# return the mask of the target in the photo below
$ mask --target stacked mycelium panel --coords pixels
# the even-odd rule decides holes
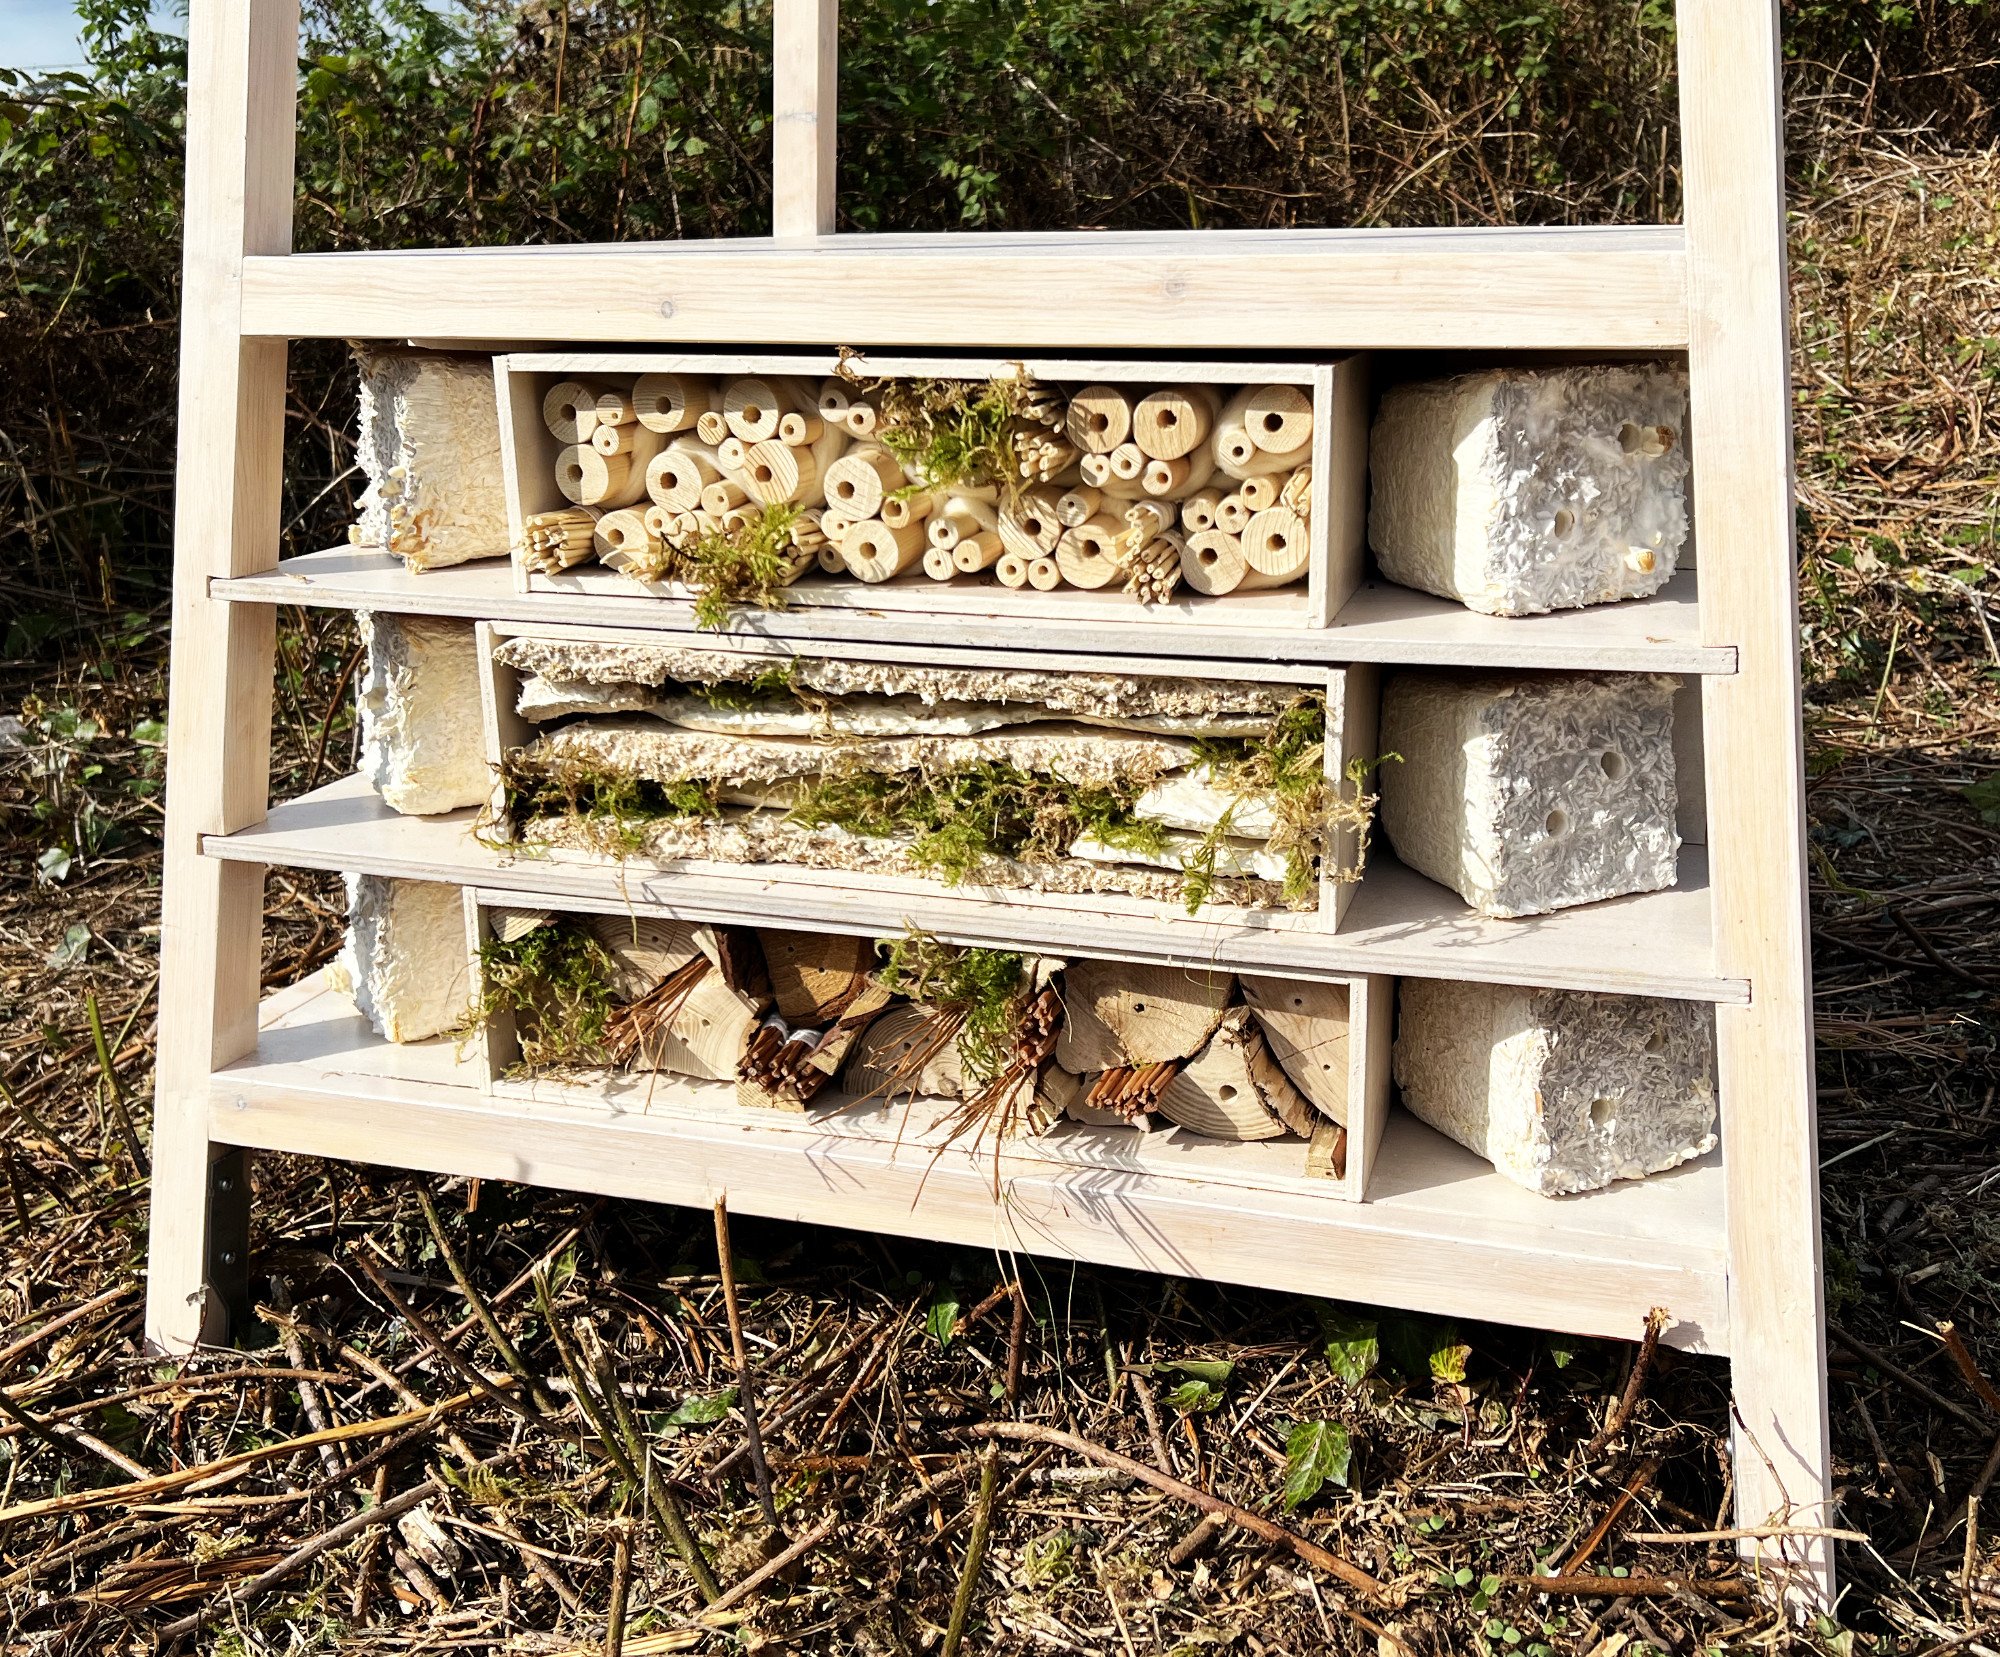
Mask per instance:
[[[1325,692],[1292,684],[1016,668],[926,666],[864,659],[765,656],[688,646],[596,643],[519,635],[495,645],[496,687],[531,734],[499,759],[502,787],[496,832],[501,838],[646,858],[851,870],[983,887],[1065,894],[1118,893],[1182,907],[1214,900],[1249,908],[1317,907],[1326,830],[1341,814],[1341,791],[1326,781],[1330,717]]]
[[[398,554],[414,572],[506,555],[508,536],[500,432],[490,358],[374,346],[358,353],[359,377],[357,459],[367,480],[349,537],[355,544],[379,547]]]

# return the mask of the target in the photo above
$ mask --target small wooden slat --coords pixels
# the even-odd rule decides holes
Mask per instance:
[[[801,1116],[738,1109],[730,1086],[644,1076],[608,1088],[548,1083],[481,1096],[481,1068],[448,1040],[390,1049],[337,997],[310,983],[272,998],[257,1053],[215,1076],[208,1131],[229,1144],[347,1157],[361,1144],[382,1164],[704,1207],[726,1188],[733,1210],[1117,1265],[1597,1335],[1621,1334],[1656,1303],[1677,1309],[1667,1340],[1695,1351],[1728,1349],[1719,1237],[1721,1172],[1712,1159],[1665,1176],[1554,1205],[1506,1181],[1473,1155],[1398,1112],[1389,1115],[1368,1204],[1348,1203],[1305,1175],[1299,1140],[1243,1145],[1201,1142],[1183,1134],[1094,1133],[1074,1123],[1003,1148],[996,1203],[991,1147],[932,1158],[898,1108],[870,1104]]]
[[[651,341],[904,344],[1145,350],[1448,349],[1678,350],[1687,346],[1686,263],[1679,227],[969,234],[824,237],[809,244],[746,240],[581,246],[338,253],[251,260],[246,271],[244,332],[276,338],[570,339],[630,343]]]
[[[1830,1524],[1831,1473],[1820,1238],[1792,469],[1779,19],[1775,0],[1681,0],[1679,45],[1690,271],[1692,426],[1700,454],[1694,504],[1707,636],[1739,647],[1740,672],[1704,685],[1706,803],[1714,855],[1717,964],[1754,983],[1753,1004],[1717,1012],[1722,1141],[1728,1167],[1732,1305],[1744,1338],[1735,1365],[1737,1515],[1740,1527]],[[1809,1606],[1833,1604],[1832,1549],[1823,1539],[1747,1545],[1806,1566],[1778,1570],[1777,1586]]]
[[[262,869],[227,870],[200,856],[200,836],[253,826],[265,815],[269,767],[276,613],[249,614],[211,597],[210,580],[265,572],[277,564],[286,356],[283,343],[247,337],[240,324],[240,274],[245,254],[282,254],[290,247],[297,0],[197,0],[191,26],[185,239],[169,722],[171,741],[164,839],[158,1070],[156,1078],[147,1339],[162,1350],[181,1351],[225,1333],[225,1319],[208,1288],[210,1146],[204,1113],[209,1072],[253,1046],[260,967]]]
[[[1694,575],[1682,574],[1655,598],[1537,617],[1505,618],[1478,615],[1453,602],[1383,582],[1363,583],[1328,629],[1293,628],[1282,634],[1284,654],[1296,663],[1361,661],[1721,675],[1735,671],[1734,644],[1702,641]],[[513,623],[581,623],[701,636],[685,610],[634,593],[624,577],[590,590],[515,594],[510,565],[503,557],[412,575],[395,556],[346,546],[285,560],[275,571],[213,583],[214,596],[239,604],[285,604],[488,618]],[[1213,659],[1269,660],[1274,652],[1273,630],[1204,621],[1158,629],[1125,600],[1107,617],[1108,600],[1078,592],[1070,621],[1058,615],[1037,620],[1038,644],[1066,652],[1147,656],[1163,649]],[[799,641],[908,640],[911,619],[878,609],[821,610],[795,604],[782,618],[784,636]],[[1020,617],[998,614],[969,590],[965,611],[928,624],[943,644],[1020,649]],[[723,640],[731,645],[769,633],[771,617],[747,614]]]

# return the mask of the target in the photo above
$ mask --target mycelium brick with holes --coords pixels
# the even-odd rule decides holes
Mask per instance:
[[[385,1039],[402,1044],[440,1035],[464,1025],[468,1010],[468,952],[461,890],[450,884],[347,875],[348,919],[345,944],[329,975],[334,987],[352,995],[358,1009]]]
[[[1674,678],[1660,675],[1493,674],[1408,671],[1384,682],[1379,743],[1386,758],[1378,773],[1382,827],[1397,856],[1408,866],[1455,890],[1484,915],[1525,916],[1675,884],[1678,848],[1673,728]]]
[[[1717,1111],[1712,1009],[1708,1004],[1571,991],[1410,979],[1403,982],[1393,1064],[1403,1104],[1413,1115],[1489,1160],[1504,1176],[1545,1196],[1582,1192],[1669,1169],[1714,1149]]]
[[[350,539],[399,554],[414,571],[505,555],[509,544],[507,509],[500,459],[500,435],[490,359],[392,348],[371,348],[360,352],[358,460],[368,480]]]
[[[1526,615],[1650,595],[1671,579],[1688,532],[1687,381],[1681,370],[1645,364],[1503,369],[1395,388],[1385,393],[1371,435],[1370,541],[1382,573],[1393,581],[1451,598],[1490,615]]]
[[[366,658],[356,697],[363,731],[358,770],[392,809],[410,815],[432,815],[483,803],[492,783],[484,754],[479,664],[473,623],[462,620],[363,612],[358,620]]]

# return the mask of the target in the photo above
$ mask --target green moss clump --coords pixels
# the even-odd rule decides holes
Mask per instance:
[[[717,631],[726,626],[732,609],[740,605],[773,610],[785,606],[787,579],[799,558],[790,535],[801,513],[791,504],[766,504],[755,521],[732,531],[704,535],[678,551],[676,573],[698,592],[694,613],[698,628]]]
[[[987,856],[1046,863],[1063,858],[1078,837],[1089,832],[1109,845],[1154,853],[1167,845],[1165,830],[1133,818],[1132,807],[1145,785],[1134,781],[1114,788],[1071,784],[1058,777],[1029,774],[1006,762],[993,761],[965,770],[939,774],[912,772],[886,774],[849,770],[803,783],[788,816],[804,826],[834,825],[867,837],[909,837],[912,860],[951,886],[972,876]]]
[[[1010,1064],[1027,992],[1026,963],[1020,954],[1001,950],[950,945],[925,932],[913,930],[901,939],[878,940],[876,948],[886,959],[880,975],[884,987],[917,1001],[963,1017],[956,1040],[960,1059],[975,1080],[986,1081],[998,1076]]]
[[[588,845],[613,857],[630,857],[645,846],[648,825],[663,819],[720,816],[720,786],[694,779],[657,782],[602,768],[578,757],[517,749],[505,756],[500,767],[506,811],[518,832],[537,819],[553,818],[576,824]]]
[[[718,681],[686,684],[683,688],[715,709],[725,711],[746,711],[781,704],[802,704],[805,700],[796,682],[797,658],[788,658],[761,671],[748,681]]]
[[[1027,375],[999,376],[984,382],[941,379],[869,379],[850,366],[843,355],[843,376],[855,382],[880,411],[876,440],[906,468],[923,479],[906,490],[999,486],[1012,501],[1021,487],[1013,445],[1014,433],[1024,425],[1042,424],[1052,400]]]
[[[603,1045],[608,1020],[617,1003],[614,988],[615,965],[603,945],[591,934],[564,922],[541,925],[510,941],[489,938],[479,948],[480,986],[470,1014],[472,1028],[482,1027],[499,1013],[513,1014],[523,1069],[600,1066],[607,1062]]]

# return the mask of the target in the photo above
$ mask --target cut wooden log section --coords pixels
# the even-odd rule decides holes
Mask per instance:
[[[1253,514],[1265,511],[1279,504],[1280,493],[1283,480],[1266,474],[1241,480],[1235,493]]]
[[[732,432],[726,435],[716,446],[717,461],[725,476],[740,481],[748,446],[743,439]]]
[[[1073,586],[1086,590],[1101,589],[1119,580],[1124,573],[1119,556],[1119,543],[1126,527],[1116,518],[1101,513],[1084,524],[1062,532],[1053,550],[1053,555],[1064,580]]]
[[[921,560],[921,566],[926,576],[935,581],[948,582],[960,574],[952,553],[933,546],[925,547]]]
[[[1016,502],[1002,507],[998,515],[997,528],[1004,547],[1027,561],[1052,551],[1064,532],[1056,511],[1060,493],[1046,487],[1023,490]]]
[[[906,489],[886,496],[881,503],[880,517],[882,522],[892,529],[921,525],[928,519],[938,502],[938,497],[930,491]]]
[[[893,529],[878,519],[870,519],[853,525],[839,543],[845,568],[859,580],[872,584],[890,580],[920,562],[925,549],[924,534],[919,524]]]
[[[865,980],[852,1001],[820,1038],[807,1062],[830,1078],[838,1074],[854,1044],[873,1021],[896,1000],[895,996],[877,980],[871,977]]]
[[[649,373],[638,376],[632,391],[632,404],[637,421],[651,431],[670,434],[689,430],[712,405],[712,392],[709,382],[701,377],[671,373]]]
[[[1313,409],[1310,395],[1302,387],[1282,384],[1267,384],[1252,389],[1244,405],[1244,427],[1250,439],[1259,449],[1271,454],[1288,454],[1310,445],[1314,429]]]
[[[791,410],[780,417],[777,435],[780,441],[792,447],[808,447],[821,440],[825,431],[825,423],[817,411]]]
[[[676,437],[647,465],[646,486],[650,498],[661,505],[677,511],[693,511],[700,505],[703,490],[722,477],[714,448],[687,437]]]
[[[1253,1141],[1281,1137],[1290,1131],[1309,1135],[1317,1119],[1266,1051],[1262,1033],[1245,1006],[1231,1008],[1201,1052],[1180,1068],[1158,1099],[1159,1113],[1178,1125],[1208,1137],[1233,1141]]]
[[[1141,498],[1144,492],[1136,474],[1129,477],[1121,477],[1114,472],[1112,455],[1085,454],[1079,462],[1079,478],[1084,485],[1096,489],[1107,499],[1126,500]]]
[[[869,446],[851,450],[828,467],[825,478],[826,502],[860,519],[877,517],[887,495],[904,487],[908,480],[900,464],[883,449]]]
[[[1003,556],[1004,548],[997,531],[984,531],[974,537],[962,540],[952,548],[949,554],[957,571],[961,573],[975,573],[993,566]]]
[[[1126,963],[1086,961],[1071,964],[1064,976],[1065,1023],[1057,1044],[1056,1062],[1075,1074],[1189,1058],[1206,1044],[1234,995],[1235,977],[1226,971]]]
[[[588,443],[598,423],[596,390],[578,381],[564,380],[552,386],[544,396],[542,409],[545,426],[554,438],[562,445]]]
[[[1111,477],[1129,484],[1137,484],[1145,468],[1147,458],[1136,444],[1128,441],[1114,448],[1106,457]]]
[[[1233,492],[1222,497],[1215,508],[1214,517],[1215,529],[1240,539],[1253,514],[1248,503],[1239,492]]]
[[[735,1082],[744,1053],[761,1020],[760,1010],[752,999],[731,988],[716,970],[704,974],[686,994],[669,1020],[641,1035],[628,1066],[636,1070],[658,1070],[707,1080]]]
[[[630,393],[625,389],[614,387],[599,392],[596,403],[596,411],[600,430],[607,426],[614,427],[636,423],[636,416]]]
[[[1349,1137],[1347,1129],[1323,1118],[1314,1129],[1308,1147],[1305,1168],[1306,1177],[1345,1180]]]
[[[763,950],[771,994],[779,1014],[792,1024],[823,1025],[837,1018],[858,995],[875,960],[872,944],[866,939],[831,934],[759,929],[756,934]]]
[[[1096,384],[1082,388],[1071,397],[1065,420],[1065,430],[1071,443],[1085,454],[1107,454],[1127,439],[1132,429],[1132,405],[1127,394],[1115,386]]]
[[[1206,529],[1185,537],[1181,552],[1182,577],[1195,592],[1210,596],[1223,596],[1241,588],[1248,567],[1243,557],[1240,539],[1219,529]]]
[[[986,532],[997,531],[998,509],[990,502],[954,493],[945,500],[941,509],[932,513],[926,523],[926,534],[931,545],[946,551],[954,550],[960,543]]]
[[[1273,1057],[1310,1104],[1333,1123],[1347,1124],[1349,1105],[1349,990],[1345,984],[1246,976],[1240,979],[1245,1000],[1264,1031]]]
[[[1027,564],[1027,585],[1038,591],[1054,591],[1064,583],[1060,566],[1054,557],[1044,554],[1029,560]]]
[[[702,954],[694,939],[698,928],[692,923],[639,915],[595,915],[577,918],[606,950],[614,965],[613,993],[625,1002],[639,999]]]
[[[800,503],[820,495],[820,476],[812,449],[791,447],[775,439],[751,443],[746,450],[740,476],[743,489],[753,498],[764,504]]]
[[[1223,497],[1222,491],[1210,487],[1195,491],[1179,504],[1180,526],[1190,534],[1216,528],[1216,511]]]
[[[1141,488],[1146,495],[1157,498],[1179,498],[1193,489],[1191,462],[1184,457],[1171,460],[1149,459],[1139,477]]]
[[[662,543],[649,527],[645,513],[638,509],[629,507],[607,512],[596,524],[596,537],[604,543],[605,548],[620,555],[626,562],[658,560],[662,552]]]
[[[777,380],[751,376],[732,380],[724,389],[722,411],[729,431],[748,445],[776,439],[781,417],[793,409],[793,402]]]
[[[579,505],[613,508],[634,504],[645,495],[645,470],[633,466],[626,455],[603,455],[586,443],[564,447],[555,461],[555,482],[565,498]]]
[[[731,435],[727,422],[720,409],[712,408],[698,416],[694,428],[697,439],[712,448],[722,443]]]
[[[1018,589],[1026,587],[1029,581],[1029,560],[1014,552],[1004,550],[992,567],[996,577],[1005,588]]]
[[[821,381],[816,394],[816,410],[825,424],[846,428],[848,412],[854,399],[847,383],[836,377],[830,377]]]
[[[1087,484],[1081,484],[1061,494],[1056,503],[1056,519],[1063,528],[1074,528],[1096,515],[1104,498],[1102,490]]]
[[[1167,462],[1187,457],[1208,441],[1217,411],[1207,388],[1187,385],[1161,388],[1144,396],[1132,410],[1131,438],[1149,459]]]
[[[1280,584],[1300,579],[1306,575],[1310,556],[1310,537],[1305,521],[1282,506],[1255,513],[1246,527],[1242,539],[1243,556],[1249,568]]]
[[[1289,472],[1310,462],[1312,445],[1309,440],[1286,451],[1274,451],[1263,448],[1249,428],[1254,393],[1258,388],[1249,388],[1232,398],[1217,421],[1211,446],[1216,467],[1230,478],[1239,480],[1252,476]]]
[[[909,1097],[956,1099],[962,1096],[965,1077],[951,1028],[934,1009],[905,1001],[886,1009],[868,1025],[855,1042],[841,1078],[842,1089],[852,1098],[892,1101]]]
[[[719,519],[732,510],[745,504],[750,498],[748,492],[740,482],[731,477],[720,477],[702,490],[699,503],[700,510],[712,517]]]

